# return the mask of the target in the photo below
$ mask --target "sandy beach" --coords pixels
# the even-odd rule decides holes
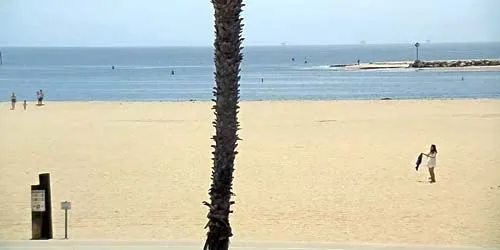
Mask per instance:
[[[236,241],[368,242],[377,243],[484,245],[500,244],[500,100],[400,100],[394,101],[278,101],[242,102],[240,116],[242,130],[234,181],[235,205],[231,219]],[[22,240],[31,238],[30,185],[37,184],[38,173],[50,172],[52,179],[54,238],[63,238],[64,213],[59,208],[59,201],[68,200],[74,204],[70,214],[70,238],[80,240],[92,239],[199,240],[205,238],[206,209],[201,202],[208,199],[208,188],[210,183],[212,119],[211,102],[51,102],[42,107],[28,106],[28,110],[9,110],[10,103],[2,102],[0,106],[0,172],[0,240]],[[437,144],[438,153],[435,185],[427,182],[428,174],[425,166],[417,173],[413,165],[418,154],[427,150],[431,143]]]

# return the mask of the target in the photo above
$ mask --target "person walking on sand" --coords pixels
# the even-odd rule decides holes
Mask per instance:
[[[27,100],[24,100],[23,105],[24,110],[28,109],[27,108]]]
[[[17,98],[14,92],[13,94],[12,92],[11,97],[11,110],[14,110],[15,109],[16,101],[17,103]]]
[[[427,158],[428,156],[427,166],[429,170],[430,178],[430,183],[434,183],[436,182],[435,178],[435,174],[434,170],[436,166],[436,162],[437,150],[436,145],[432,144],[430,148],[430,150],[428,154],[423,153]]]

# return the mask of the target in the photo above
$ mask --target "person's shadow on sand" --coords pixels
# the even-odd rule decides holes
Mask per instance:
[[[44,106],[46,104],[43,104],[37,103],[36,106]]]
[[[423,183],[433,183],[430,181],[419,180],[419,181],[416,182]]]

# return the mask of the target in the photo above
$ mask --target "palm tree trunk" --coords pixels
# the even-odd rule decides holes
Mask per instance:
[[[243,5],[241,0],[212,0],[215,12],[215,40],[214,44],[215,50],[215,85],[213,93],[215,97],[214,102],[215,117],[214,126],[217,132],[213,137],[214,143],[212,177],[212,183],[209,191],[210,203],[204,202],[210,209],[207,216],[209,220],[206,227],[209,229],[204,248],[206,250],[225,250],[229,248],[229,239],[232,235],[232,230],[229,221],[229,216],[232,212],[230,206],[235,203],[230,200],[232,195],[232,185],[234,166],[238,136],[239,123],[237,119],[239,95],[239,79],[240,63],[243,57],[241,53],[241,43],[243,39],[241,36],[242,26],[240,15]]]

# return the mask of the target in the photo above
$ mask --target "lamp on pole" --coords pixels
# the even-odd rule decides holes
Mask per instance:
[[[418,42],[414,45],[416,48],[416,59],[418,62],[419,58],[419,51],[420,43]]]

